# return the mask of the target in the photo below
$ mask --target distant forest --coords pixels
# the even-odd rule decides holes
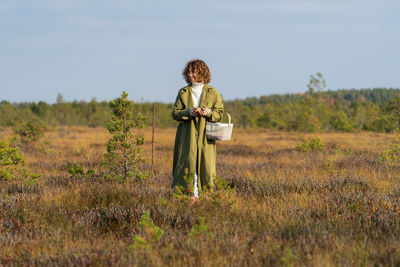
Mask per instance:
[[[225,111],[231,114],[233,123],[237,126],[248,128],[264,128],[305,132],[357,131],[364,130],[384,132],[390,132],[398,129],[400,122],[400,89],[389,88],[375,88],[373,89],[344,89],[332,91],[319,91],[315,92],[311,90],[303,94],[296,94],[272,95],[225,101]],[[90,102],[82,101],[65,102],[60,94],[55,104],[48,104],[44,102],[18,103],[10,103],[4,100],[0,104],[0,127],[15,127],[21,124],[36,120],[50,127],[61,125],[78,126],[105,127],[111,116],[111,110],[110,103],[106,101],[98,102],[94,99]],[[173,103],[156,103],[156,126],[162,128],[175,127],[177,123],[172,120],[171,113]],[[135,103],[134,112],[143,114],[147,118],[146,125],[150,126],[152,119],[152,103]]]

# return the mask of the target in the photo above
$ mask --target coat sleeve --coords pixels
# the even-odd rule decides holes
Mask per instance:
[[[210,112],[207,116],[207,121],[212,122],[218,122],[221,120],[224,109],[222,97],[220,95],[217,91],[215,91],[216,95],[216,99],[213,105],[210,110]]]
[[[187,121],[188,120],[192,119],[192,117],[190,113],[191,109],[186,107],[185,106],[182,101],[181,96],[178,92],[178,94],[173,108],[172,115],[173,119],[179,122]]]

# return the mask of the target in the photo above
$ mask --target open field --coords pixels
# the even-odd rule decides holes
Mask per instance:
[[[173,146],[176,129],[157,129],[155,149],[155,176],[146,180],[121,183],[103,178],[99,174],[102,170],[101,163],[109,135],[104,128],[66,127],[48,131],[44,139],[49,142],[34,147],[26,145],[22,150],[31,169],[43,175],[34,185],[13,181],[0,181],[0,265],[151,265],[189,266],[298,265],[319,266],[342,265],[400,265],[400,167],[386,166],[378,158],[396,135],[365,132],[357,133],[330,133],[308,135],[291,132],[234,130],[233,141],[217,143],[217,174],[226,179],[234,190],[233,196],[223,191],[194,203],[175,197],[170,190]],[[145,237],[150,234],[139,225],[140,218],[147,209],[155,225],[165,231],[158,241],[144,245],[135,245],[135,236]],[[324,145],[322,150],[306,152],[297,151],[296,147],[303,137],[320,137]],[[74,176],[67,172],[67,162],[78,164],[86,170],[93,169],[98,174],[88,177]],[[143,167],[149,170],[151,161],[151,129],[145,129],[144,154],[148,161]]]

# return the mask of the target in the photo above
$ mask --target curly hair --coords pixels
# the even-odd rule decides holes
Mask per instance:
[[[203,61],[199,59],[193,59],[188,62],[185,67],[182,73],[183,76],[185,80],[188,84],[192,84],[189,78],[189,74],[190,72],[194,73],[193,72],[198,74],[199,82],[205,83],[208,84],[211,80],[211,74],[209,69],[206,63]]]

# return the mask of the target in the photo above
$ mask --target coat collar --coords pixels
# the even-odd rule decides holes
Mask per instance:
[[[191,96],[190,98],[192,92],[192,88],[190,84],[183,88],[182,97],[188,100],[188,103],[187,103],[189,107],[193,107],[194,106],[193,101]],[[201,108],[206,107],[207,103],[206,104],[207,96],[208,91],[212,88],[207,84],[204,84],[202,94],[199,105]]]

